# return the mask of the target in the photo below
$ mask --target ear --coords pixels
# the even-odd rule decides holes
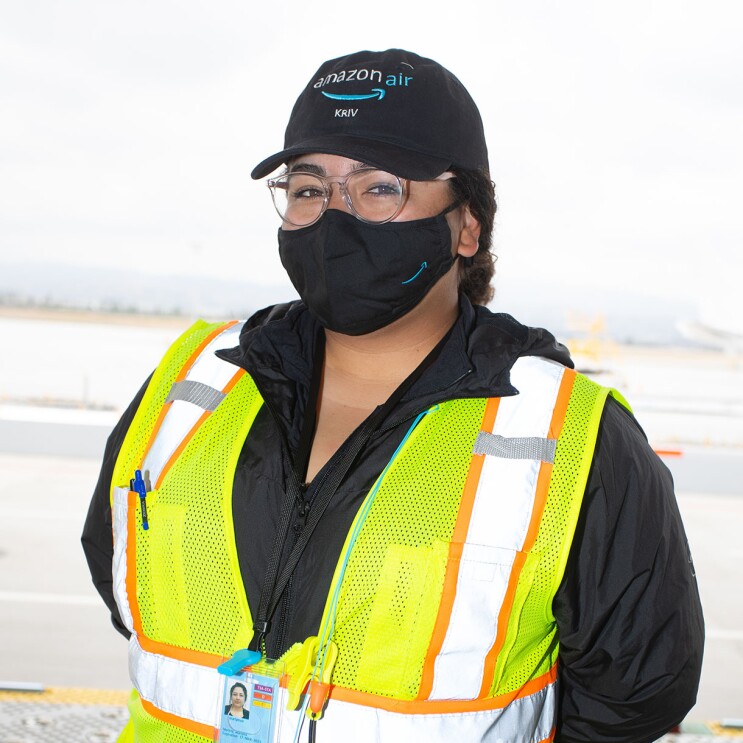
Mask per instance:
[[[481,225],[468,206],[461,207],[461,220],[459,229],[457,253],[463,257],[472,257],[477,252],[481,230]]]

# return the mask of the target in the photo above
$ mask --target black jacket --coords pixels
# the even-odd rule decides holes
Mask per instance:
[[[610,397],[605,407],[584,500],[564,578],[553,603],[560,639],[557,740],[564,743],[609,742],[642,743],[656,740],[682,719],[694,703],[700,674],[704,631],[696,581],[668,470],[654,454],[633,416]],[[523,326],[507,315],[493,313],[462,300],[460,316],[437,359],[415,383],[381,425],[352,466],[312,536],[284,594],[266,640],[268,656],[276,657],[292,644],[317,633],[332,576],[348,529],[363,499],[407,430],[406,422],[434,403],[455,398],[507,396],[519,393],[510,383],[509,370],[519,356],[538,355],[572,366],[567,350],[546,331]],[[265,400],[244,446],[234,477],[233,509],[238,555],[250,607],[257,607],[286,487],[281,452],[286,442],[291,453],[296,453],[308,398],[319,328],[300,302],[264,309],[246,323],[238,347],[218,354],[249,371]],[[109,496],[112,471],[121,443],[146,387],[146,383],[109,437],[101,472],[81,538],[95,586],[110,609],[114,625],[126,636],[113,597],[111,523]],[[305,522],[317,482],[338,463],[345,444],[304,491],[304,504],[295,504],[292,531],[281,555],[284,561]]]

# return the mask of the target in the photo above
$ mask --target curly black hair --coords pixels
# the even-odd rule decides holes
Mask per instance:
[[[494,293],[492,282],[495,272],[496,257],[491,251],[494,222],[497,206],[495,192],[495,185],[492,181],[488,172],[483,170],[468,170],[452,167],[451,172],[456,176],[448,181],[456,199],[469,207],[472,213],[479,222],[481,229],[477,253],[470,260],[460,260],[459,275],[459,290],[465,294],[473,304],[485,305],[492,300]]]

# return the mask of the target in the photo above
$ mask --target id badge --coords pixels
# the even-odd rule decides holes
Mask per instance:
[[[220,711],[220,724],[216,740],[220,743],[274,743],[279,740],[281,715],[281,710],[285,694],[280,684],[281,672],[270,664],[261,663],[257,669],[251,669],[225,678]]]

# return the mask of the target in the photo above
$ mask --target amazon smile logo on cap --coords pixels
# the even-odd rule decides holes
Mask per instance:
[[[324,77],[318,79],[312,86],[316,89],[320,89],[328,85],[342,82],[363,81],[375,82],[386,87],[407,87],[413,79],[412,75],[401,72],[386,75],[377,69],[357,68],[331,73]],[[386,89],[374,86],[369,93],[331,93],[325,90],[321,90],[322,95],[332,100],[347,101],[354,101],[376,99],[381,101],[386,96]],[[412,71],[414,67],[407,63],[402,63]]]
[[[335,100],[361,100],[377,98],[380,100],[384,98],[385,94],[385,90],[380,88],[373,88],[371,94],[333,94],[325,91],[321,91],[325,97]]]

